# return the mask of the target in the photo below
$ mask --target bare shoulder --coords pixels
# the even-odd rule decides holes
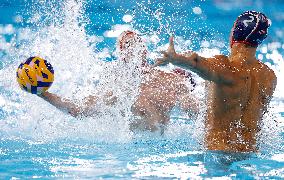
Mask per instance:
[[[212,63],[218,64],[222,64],[227,65],[229,64],[229,60],[227,56],[225,55],[216,55],[214,56],[209,58],[205,58],[206,60]]]
[[[276,81],[277,79],[277,78],[274,71],[265,64],[261,62],[259,62],[261,69],[262,72],[264,76],[265,77],[271,81],[272,79],[272,81]]]
[[[147,88],[167,88],[173,87],[171,86],[177,82],[177,80],[173,74],[171,73],[166,72],[162,70],[156,69],[151,69],[151,70],[144,74],[143,80],[144,79],[142,84],[145,85],[142,87]]]
[[[227,60],[229,58],[225,55],[219,54],[221,55],[215,55],[214,58],[216,59]]]
[[[211,59],[219,61],[223,61],[221,62],[226,63],[228,62],[228,57],[225,55],[216,55],[212,58]]]
[[[155,87],[161,87],[165,90],[166,89],[171,91],[175,91],[179,93],[184,92],[188,92],[190,91],[186,82],[187,80],[187,78],[185,76],[177,74],[173,72],[166,72],[162,70],[154,69],[151,73],[147,84],[152,86]]]
[[[272,69],[267,66],[267,65],[261,62],[259,62],[260,68],[262,70],[260,70],[262,77],[266,77],[262,79],[264,80],[264,82],[266,85],[266,87],[270,87],[269,90],[270,90],[272,94],[273,93],[276,87],[277,82],[277,78],[276,75]]]
[[[152,69],[150,73],[156,77],[160,78],[161,81],[162,79],[169,80],[174,80],[179,77],[175,74],[170,72],[166,72],[162,70],[156,69]]]

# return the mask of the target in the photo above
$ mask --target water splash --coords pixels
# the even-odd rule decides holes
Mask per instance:
[[[13,137],[31,138],[38,141],[52,140],[69,138],[74,139],[87,139],[111,142],[116,141],[127,141],[129,138],[128,125],[127,121],[130,115],[130,106],[133,102],[135,95],[138,91],[139,78],[138,73],[133,67],[136,67],[134,61],[127,66],[118,63],[114,66],[103,64],[93,51],[96,41],[87,41],[94,38],[87,35],[83,23],[87,21],[83,15],[84,11],[84,5],[83,1],[63,1],[59,3],[40,1],[39,5],[48,5],[46,9],[42,7],[38,9],[34,6],[33,15],[29,22],[33,23],[33,27],[21,29],[29,35],[18,37],[26,42],[17,47],[14,52],[9,52],[13,57],[14,62],[9,66],[1,70],[1,83],[1,102],[2,110],[4,114],[1,121],[1,133],[6,134],[7,137]],[[29,56],[39,56],[45,58],[53,65],[55,72],[55,80],[50,91],[78,103],[85,97],[94,93],[100,96],[109,91],[120,92],[117,106],[112,108],[100,106],[100,114],[94,117],[77,119],[59,111],[55,108],[40,98],[19,90],[18,86],[15,80],[15,69],[19,63]],[[109,86],[99,87],[97,83],[99,79],[101,83],[106,81]],[[115,77],[120,77],[118,84],[114,80]],[[126,98],[130,92],[132,98]],[[102,76],[106,74],[110,76]],[[120,111],[124,111],[123,115]],[[130,81],[132,77],[133,82]]]
[[[30,12],[31,16],[27,21],[32,26],[19,29],[15,36],[8,42],[1,36],[0,44],[5,53],[3,57],[5,63],[0,73],[0,89],[1,93],[0,100],[1,127],[0,132],[7,137],[24,138],[30,138],[37,141],[51,141],[61,139],[85,139],[93,141],[118,142],[130,141],[133,136],[128,127],[128,122],[131,117],[130,107],[138,93],[138,85],[140,81],[139,69],[135,69],[139,64],[139,57],[134,57],[136,61],[132,61],[127,66],[120,60],[107,64],[101,61],[113,55],[109,46],[99,53],[96,44],[103,41],[108,37],[116,37],[124,29],[138,29],[142,31],[150,49],[149,57],[154,59],[160,55],[156,52],[168,47],[165,37],[175,29],[182,29],[183,33],[176,35],[176,47],[178,52],[183,51],[201,46],[200,55],[212,56],[220,53],[225,46],[224,40],[216,41],[210,40],[213,35],[218,39],[220,35],[215,30],[208,34],[200,29],[194,28],[197,24],[203,27],[204,16],[193,19],[190,23],[193,27],[180,28],[170,22],[177,21],[181,25],[189,23],[179,13],[183,12],[187,15],[193,13],[186,10],[177,11],[174,16],[167,16],[162,3],[152,10],[139,3],[137,11],[124,13],[131,15],[133,19],[125,24],[113,26],[112,30],[105,31],[105,37],[92,36],[87,33],[85,27],[89,20],[85,15],[85,2],[73,0],[65,1],[37,1]],[[103,95],[107,91],[114,91],[119,98],[117,105],[113,107],[106,106],[102,103],[95,109],[99,112],[95,117],[76,119],[59,111],[55,108],[36,96],[24,92],[19,89],[15,79],[15,70],[20,62],[31,56],[40,56],[46,59],[53,65],[55,72],[55,81],[50,91],[73,101],[80,103],[83,98],[93,94]],[[163,138],[176,139],[184,138],[197,139],[201,144],[204,131],[203,113],[200,113],[200,117],[188,124],[176,122],[170,124]],[[264,58],[269,57],[273,62],[268,65],[274,69],[278,77],[278,85],[275,94],[274,102],[278,103],[277,108],[281,108],[280,104],[283,100],[283,88],[281,83],[283,60],[280,51],[283,45],[267,44],[267,52],[261,52]],[[267,142],[270,132],[266,127],[275,127],[272,134],[278,134],[284,130],[276,127],[277,122],[270,119],[280,119],[280,117],[268,115],[265,119],[263,142]],[[203,102],[205,94],[201,79],[196,78],[199,83],[197,93]],[[145,29],[145,23],[140,23],[139,17],[145,17],[151,22]],[[15,30],[11,26],[6,27],[6,35]],[[281,143],[273,141],[269,147],[273,147],[273,143],[281,145]],[[202,105],[201,109],[205,112],[206,108]],[[201,15],[207,14],[203,10]],[[172,68],[167,66],[166,70]]]

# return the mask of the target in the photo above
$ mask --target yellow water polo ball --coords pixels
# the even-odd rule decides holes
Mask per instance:
[[[33,94],[40,94],[46,91],[52,84],[54,80],[54,72],[53,68],[50,63],[49,63],[45,60],[39,57],[29,57],[25,62],[20,64],[17,70],[16,74],[18,83],[21,88],[22,89]]]

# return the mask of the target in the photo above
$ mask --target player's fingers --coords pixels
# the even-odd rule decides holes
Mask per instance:
[[[159,52],[165,56],[168,56],[168,52],[163,50],[164,51],[161,51]]]
[[[171,36],[169,39],[169,45],[172,47],[174,47],[174,36]]]
[[[157,58],[155,64],[154,63],[153,67],[162,66],[168,64],[168,61],[165,60],[165,58]]]

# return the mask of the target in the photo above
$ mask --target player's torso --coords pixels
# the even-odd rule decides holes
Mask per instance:
[[[172,109],[175,106],[177,97],[177,93],[181,82],[181,78],[176,75],[171,73],[167,73],[160,71],[155,70],[145,75],[144,81],[141,86],[141,89],[140,98],[144,98],[151,102],[152,103],[160,109],[164,111],[168,111]]]
[[[235,72],[240,74],[236,74],[237,79],[233,85],[227,85],[211,83],[208,84],[208,97],[207,126],[208,130],[207,137],[207,143],[210,149],[248,151],[254,151],[256,143],[256,134],[259,128],[258,127],[259,120],[261,119],[264,102],[263,98],[268,94],[265,89],[269,85],[268,81],[264,81],[263,73],[267,70],[260,64],[259,63],[247,66],[237,66],[235,67],[241,69],[241,72]]]

